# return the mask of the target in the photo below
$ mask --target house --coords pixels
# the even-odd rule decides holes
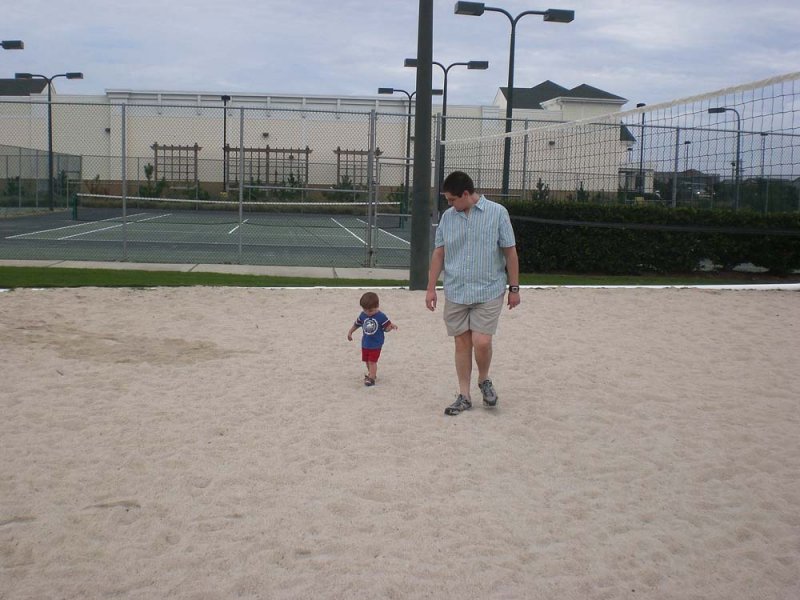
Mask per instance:
[[[592,86],[584,84],[568,89],[550,80],[546,80],[530,88],[513,88],[513,117],[549,120],[572,121],[618,112],[628,100]],[[500,87],[494,99],[494,104],[505,110],[507,106],[508,87]]]

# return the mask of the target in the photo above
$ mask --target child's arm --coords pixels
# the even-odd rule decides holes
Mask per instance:
[[[357,324],[353,324],[353,325],[350,329],[347,334],[347,337],[348,341],[352,341],[352,335],[356,330],[359,326]]]
[[[387,320],[385,324],[384,322],[383,328],[385,332],[388,332],[392,330],[396,330],[399,328],[392,321],[387,318]]]

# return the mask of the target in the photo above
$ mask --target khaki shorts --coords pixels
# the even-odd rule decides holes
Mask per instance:
[[[452,302],[445,298],[444,319],[448,335],[457,336],[469,330],[489,335],[495,334],[503,305],[504,294],[497,298],[486,302],[466,305]]]

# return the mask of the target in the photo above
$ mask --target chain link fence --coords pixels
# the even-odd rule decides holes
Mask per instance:
[[[412,165],[407,153],[416,124],[406,113],[218,105],[189,100],[173,104],[54,102],[49,122],[46,99],[0,102],[0,257],[292,265],[407,267],[409,262]],[[470,173],[481,191],[500,198],[505,140],[510,139],[510,198],[607,203],[641,203],[767,212],[800,211],[800,74],[796,73],[686,99],[569,123],[543,119],[514,120],[510,136],[504,135],[505,119],[448,116],[444,144],[435,139],[443,123],[433,123],[431,179],[435,190],[438,176],[459,168]],[[435,193],[431,193],[431,216],[437,221]]]
[[[408,266],[410,239],[410,160],[404,155],[410,133],[406,114],[220,106],[54,103],[50,124],[45,103],[34,100],[29,102],[0,102],[0,210],[6,216],[0,252],[6,258],[72,258],[158,262],[193,262],[343,266]],[[48,125],[53,129],[52,147],[48,139]],[[54,157],[51,176],[48,158]]]

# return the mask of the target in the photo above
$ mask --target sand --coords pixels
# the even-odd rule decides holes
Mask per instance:
[[[451,342],[437,313],[425,311],[423,292],[380,290],[382,308],[400,328],[387,336],[375,388],[363,387],[359,343],[346,341],[347,330],[358,313],[358,291],[201,288],[20,290],[0,293],[0,344],[2,360],[0,450],[0,599],[170,598],[183,599],[273,598],[796,599],[800,592],[800,293],[789,291],[713,291],[682,289],[523,289],[522,306],[502,315],[492,373],[501,401],[494,412],[477,407],[454,418],[442,414],[456,391]]]

